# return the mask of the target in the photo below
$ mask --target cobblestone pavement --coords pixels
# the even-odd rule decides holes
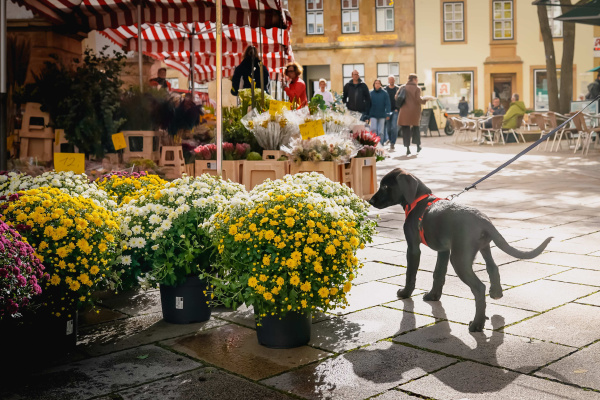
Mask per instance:
[[[475,313],[472,294],[450,267],[441,299],[437,302],[424,302],[421,295],[431,287],[435,253],[424,247],[414,297],[398,301],[395,293],[404,283],[406,248],[401,227],[405,216],[399,206],[381,211],[380,230],[373,243],[360,254],[367,261],[351,292],[350,307],[336,315],[318,314],[313,322],[312,339],[308,346],[289,350],[266,349],[257,344],[252,310],[216,311],[209,322],[189,325],[169,325],[161,320],[158,291],[122,294],[104,299],[98,315],[83,314],[77,353],[41,372],[17,392],[3,393],[9,399],[243,399],[320,398],[361,399],[375,396],[379,399],[600,399],[600,152],[593,149],[588,157],[573,156],[565,151],[555,153],[535,151],[455,201],[477,207],[491,218],[498,229],[513,246],[524,249],[534,248],[547,236],[555,237],[543,254],[530,261],[516,260],[493,247],[494,257],[499,266],[505,296],[498,300],[487,299],[487,321],[484,333],[469,333],[467,325]],[[406,157],[400,149],[380,165],[380,176],[398,165],[414,173],[441,197],[457,192],[515,154],[525,145],[487,146],[454,146],[450,137],[426,137],[421,155]],[[473,267],[487,287],[488,278],[480,256]]]

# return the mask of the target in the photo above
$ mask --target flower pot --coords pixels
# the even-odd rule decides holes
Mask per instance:
[[[256,326],[258,342],[265,347],[281,349],[298,347],[305,345],[310,341],[311,329],[311,316],[310,311],[304,314],[292,311],[281,317],[276,315],[274,316],[268,315],[261,318],[260,325]]]
[[[209,319],[211,315],[211,310],[207,303],[210,299],[210,295],[203,293],[208,290],[208,286],[206,282],[201,280],[196,276],[190,276],[184,283],[176,286],[160,285],[161,304],[163,316],[163,319],[167,322],[175,324],[186,324],[205,321]]]

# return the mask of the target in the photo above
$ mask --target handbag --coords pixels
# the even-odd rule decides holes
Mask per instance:
[[[404,86],[402,86],[399,90],[398,94],[396,98],[396,106],[398,109],[402,107],[405,102],[406,98],[406,90]]]

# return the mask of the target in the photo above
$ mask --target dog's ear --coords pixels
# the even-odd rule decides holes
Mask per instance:
[[[397,174],[397,181],[402,193],[405,200],[407,204],[411,204],[415,200],[417,196],[417,192],[420,181],[412,175],[407,173]]]

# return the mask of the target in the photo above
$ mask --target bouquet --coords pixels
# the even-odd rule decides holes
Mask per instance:
[[[94,181],[100,189],[106,192],[119,204],[126,204],[138,196],[145,188],[162,186],[167,182],[156,175],[149,175],[145,172],[135,172],[131,173],[124,171],[117,171],[106,174]]]
[[[216,160],[217,156],[217,148],[215,144],[209,144],[205,145],[200,145],[194,149],[195,157],[196,159],[201,160]]]
[[[120,260],[122,265],[132,271],[130,277],[144,275],[141,281],[143,287],[152,287],[158,284],[175,285],[183,282],[189,275],[196,274],[211,266],[212,245],[198,226],[207,220],[234,195],[244,191],[243,186],[206,174],[196,177],[184,177],[166,184],[154,193],[143,196],[124,206],[121,228],[123,235],[123,244],[124,250]]]
[[[234,144],[225,142],[222,146],[223,150],[223,160],[245,160],[250,150],[250,145],[245,143]],[[217,156],[217,148],[215,144],[208,144],[206,145],[201,145],[195,148],[194,151],[196,155],[196,159],[203,160],[216,160]]]
[[[32,247],[24,241],[20,234],[0,220],[0,321],[13,317],[19,317],[22,310],[29,306],[33,298],[42,292],[40,285],[48,278],[48,274],[44,273],[44,267],[35,255]]]
[[[115,213],[97,205],[92,200],[79,196],[72,196],[54,187],[42,187],[21,192],[1,202],[2,220],[14,225],[36,250],[38,257],[46,268],[49,278],[43,289],[44,306],[55,316],[71,313],[92,301],[91,292],[102,289],[113,289],[118,281],[118,277],[112,270],[113,262],[120,251],[117,218]]]
[[[287,175],[283,180],[267,181],[255,187],[249,194],[241,193],[204,224],[218,251],[217,273],[211,280],[216,298],[227,306],[235,307],[240,304],[253,305],[259,316],[272,315],[282,316],[291,311],[305,313],[318,309],[324,311],[347,306],[347,294],[352,286],[352,281],[361,265],[355,253],[372,239],[376,223],[367,219],[368,204],[356,196],[350,188],[331,181],[317,173]],[[209,274],[202,275],[210,278]]]
[[[268,111],[258,114],[254,109],[242,118],[241,122],[246,128],[254,134],[259,145],[266,150],[278,150],[283,145],[287,145],[293,136],[299,134],[298,124],[304,122],[297,121],[290,123],[289,118],[296,119],[297,112],[287,110],[281,114],[271,115]]]
[[[304,161],[328,161],[347,162],[359,149],[355,142],[344,135],[323,135],[308,140],[294,139],[290,145],[292,148],[284,148],[287,152],[291,154],[291,160],[297,163]]]
[[[354,140],[357,141],[360,145],[367,146],[377,147],[381,139],[378,135],[370,131],[366,130],[365,131],[357,132],[353,135]]]

